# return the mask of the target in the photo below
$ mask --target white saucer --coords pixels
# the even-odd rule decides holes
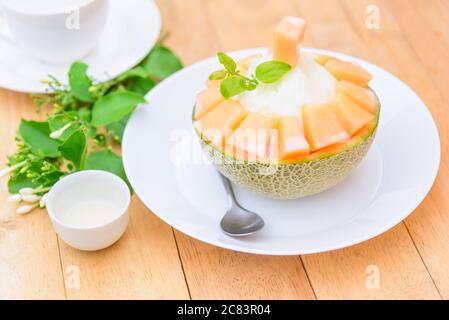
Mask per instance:
[[[425,105],[413,91],[393,75],[369,63],[341,54],[318,50],[344,59],[357,61],[375,76],[371,84],[379,96],[382,106],[379,128],[375,142],[362,164],[344,181],[329,191],[299,200],[282,201],[265,198],[236,187],[237,198],[248,209],[260,213],[266,223],[265,228],[255,235],[245,238],[231,238],[221,232],[219,222],[227,207],[227,199],[219,177],[213,166],[199,161],[202,152],[192,129],[191,114],[196,94],[203,86],[204,81],[211,72],[220,68],[215,57],[188,67],[158,85],[147,97],[148,105],[140,106],[133,115],[126,129],[123,144],[123,153],[125,169],[133,188],[144,203],[159,217],[177,229],[199,240],[228,249],[259,254],[288,255],[315,253],[351,246],[376,236],[393,227],[409,215],[422,201],[431,187],[438,171],[440,158],[440,145],[438,133],[432,117]],[[262,50],[253,49],[233,53],[234,58],[241,58]],[[183,133],[189,133],[191,138],[181,139]]]
[[[150,0],[111,0],[110,5],[109,20],[98,44],[86,57],[79,59],[89,65],[89,74],[98,81],[105,81],[115,77],[137,64],[142,60],[155,44],[159,36],[161,25],[160,13],[155,3]],[[27,55],[14,45],[0,38],[0,87],[22,92],[45,92],[46,86],[39,81],[47,79],[50,73],[63,83],[67,83],[67,74],[70,64],[49,64],[41,62]]]

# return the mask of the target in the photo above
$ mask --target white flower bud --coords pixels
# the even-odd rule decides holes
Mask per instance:
[[[30,212],[38,206],[38,204],[31,204],[33,205],[28,205],[20,207],[16,209],[16,213],[21,214],[25,214]]]
[[[1,170],[0,171],[0,178],[5,176],[11,172],[10,167],[7,167]]]
[[[44,195],[43,195],[39,203],[39,207],[42,208],[44,208],[46,206],[46,202],[47,194],[46,194]]]
[[[61,137],[63,133],[63,131],[59,130],[51,132],[50,137],[50,138],[55,139],[57,139]]]
[[[39,201],[40,201],[41,197],[37,195],[33,194],[31,195],[22,195],[22,200],[29,203],[35,203]]]
[[[14,194],[12,195],[7,198],[7,202],[13,203],[17,203],[21,201],[22,200],[22,196],[19,194]]]
[[[1,178],[7,175],[13,171],[21,167],[26,164],[26,161],[24,161],[10,167],[5,167],[4,169],[0,170],[0,178]]]
[[[63,134],[72,124],[73,123],[69,123],[67,124],[61,128],[57,130],[50,133],[50,138],[55,139],[59,139]]]
[[[31,195],[35,194],[36,190],[32,188],[26,187],[28,188],[23,188],[19,190],[19,193],[22,195]]]

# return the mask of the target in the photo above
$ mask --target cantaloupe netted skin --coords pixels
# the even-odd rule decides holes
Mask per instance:
[[[220,172],[233,182],[253,192],[275,199],[296,199],[326,191],[339,183],[354,169],[359,165],[366,155],[375,137],[377,131],[381,107],[380,101],[374,91],[369,88],[375,95],[377,102],[375,118],[371,124],[358,135],[350,144],[343,148],[322,153],[315,158],[294,162],[274,164],[258,162],[250,162],[234,158],[231,154],[227,154],[205,139],[200,132],[196,131],[199,137],[204,153]]]
[[[259,194],[277,199],[295,199],[319,193],[328,189],[334,186],[340,182],[362,161],[369,149],[375,136],[375,130],[358,143],[351,148],[337,154],[300,163],[284,164],[273,164],[251,163],[237,160],[230,156],[223,153],[214,146],[202,140],[202,144],[203,150],[211,161],[215,164],[219,171],[233,182]]]

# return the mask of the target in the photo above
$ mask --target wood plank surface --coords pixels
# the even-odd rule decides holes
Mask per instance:
[[[426,267],[420,257],[413,240],[404,226],[399,226],[393,230],[396,234],[394,246],[387,246],[388,240],[393,231],[353,248],[325,254],[304,257],[303,260],[318,298],[428,298],[432,299],[440,297],[431,277],[426,273]],[[312,2],[305,0],[297,0],[299,14],[307,18],[309,22],[309,36],[306,40],[306,45],[338,51],[361,57],[378,65],[400,76],[402,69],[396,67],[399,61],[406,51],[398,30],[391,25],[388,12],[380,6],[380,30],[370,30],[365,27],[367,5],[376,5],[376,1],[354,1],[320,0]],[[382,274],[388,273],[388,277],[383,277],[383,286],[378,290],[371,290],[366,288],[364,279],[368,276],[363,272],[370,265],[383,265],[380,270]],[[334,279],[334,285],[330,286],[326,281],[322,281],[320,272],[316,273],[313,269],[321,270],[322,266],[326,266],[331,270],[335,270],[339,276]],[[385,51],[394,46],[402,46],[400,54],[389,51],[387,55]],[[364,258],[354,260],[354,255],[359,256],[362,251]],[[354,269],[363,270],[354,276]],[[412,72],[417,72],[419,68],[407,69]],[[388,38],[390,46],[384,45]],[[409,270],[422,270],[418,273]],[[399,286],[400,290],[392,290]],[[412,293],[420,291],[416,296]],[[322,10],[316,10],[317,5]],[[402,255],[405,250],[408,255]],[[403,279],[399,284],[397,279]],[[404,274],[409,275],[404,278]]]
[[[447,137],[449,137],[449,92],[446,87],[449,80],[449,56],[448,52],[449,44],[449,1],[434,0],[430,6],[428,1],[422,0],[407,2],[402,0],[394,1],[383,0],[381,3],[385,9],[392,13],[390,23],[395,25],[401,32],[404,43],[408,45],[408,53],[401,65],[404,72],[409,72],[407,81],[425,101],[432,113],[437,124],[440,136],[442,151],[442,155],[439,174],[431,192],[414,215],[410,216],[405,222],[425,263],[439,290],[444,299],[449,299],[449,276],[448,272],[449,260],[449,199],[448,195],[449,185],[449,143]],[[418,67],[407,71],[407,64],[412,67],[415,63]],[[408,56],[414,57],[412,62]]]
[[[281,257],[263,256],[240,253],[215,247],[198,241],[178,232],[177,238],[187,280],[192,299],[314,299],[315,297],[306,275],[300,257]]]
[[[430,109],[438,126],[442,147],[442,159],[439,174],[430,194],[411,216],[390,231],[374,239],[350,248],[322,254],[286,257],[261,256],[238,253],[207,245],[172,229],[144,207],[137,197],[133,197],[130,225],[123,238],[111,248],[95,253],[80,252],[69,247],[58,239],[44,210],[38,210],[24,216],[15,214],[15,206],[7,203],[6,178],[0,183],[0,298],[104,299],[108,298],[165,299],[245,298],[284,299],[401,299],[449,299],[449,156],[449,93],[447,86],[449,79],[449,0],[167,0],[156,0],[162,14],[164,31],[171,32],[166,44],[176,51],[187,65],[211,56],[220,50],[226,51],[270,45],[272,30],[282,16],[299,14],[309,22],[304,45],[343,52],[366,59],[395,74],[413,88]],[[21,117],[36,118],[32,101],[27,95],[0,89],[0,169],[5,164],[6,156],[14,150],[14,134]],[[379,6],[380,28],[372,30],[366,27],[367,6]],[[73,285],[73,275],[79,275],[79,287]]]
[[[64,299],[65,295],[59,254],[57,237],[44,210],[36,210],[32,215],[18,216],[15,212],[15,206],[6,202],[7,195],[6,178],[2,178],[0,182],[0,299],[38,299],[43,298]],[[28,95],[15,93],[6,90],[0,89],[0,167],[3,168],[6,162],[6,154],[12,153],[15,147],[14,138],[21,117],[35,117],[34,108]]]
[[[72,248],[60,241],[62,263],[66,277],[70,276],[71,268],[74,266],[79,269],[79,275],[80,283],[79,288],[66,288],[68,299],[190,299],[171,228],[146,209],[137,197],[133,197],[130,209],[131,214],[129,226],[123,237],[114,245],[98,252],[83,252]]]

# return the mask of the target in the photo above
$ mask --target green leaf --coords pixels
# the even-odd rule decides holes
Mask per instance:
[[[85,122],[90,122],[91,120],[92,113],[90,108],[87,108],[86,107],[78,109],[78,115],[80,119],[81,120]]]
[[[288,64],[281,61],[268,61],[259,65],[256,69],[255,73],[258,80],[264,83],[273,83],[279,80],[287,73],[291,70],[291,66]]]
[[[241,93],[247,90],[243,87],[242,79],[236,76],[232,76],[227,78],[221,82],[220,91],[224,98],[228,99]]]
[[[126,127],[126,125],[130,117],[130,115],[129,115],[116,122],[112,123],[107,126],[108,133],[112,136],[112,138],[118,142],[122,141],[124,131]]]
[[[143,78],[147,78],[148,76],[148,74],[144,68],[140,66],[138,66],[134,68],[127,71],[121,75],[117,78],[117,81],[121,82],[131,78],[138,77]]]
[[[135,78],[130,79],[127,86],[129,91],[135,92],[140,94],[144,96],[152,89],[156,86],[156,83],[150,78],[135,77]]]
[[[45,173],[47,172],[42,173],[40,178],[36,181],[39,185],[40,186],[53,186],[61,177],[65,175],[63,172],[59,171],[51,171],[53,172]]]
[[[87,139],[86,135],[83,130],[78,130],[73,132],[71,136],[59,147],[59,149],[63,157],[68,160],[71,161],[77,170],[82,170],[84,166],[85,159],[87,147]]]
[[[106,95],[97,100],[93,106],[92,115],[92,124],[97,127],[107,125],[114,122],[118,121],[128,114],[140,103],[146,102],[143,96],[137,93],[128,91],[116,91],[118,92],[113,92]]]
[[[219,61],[225,68],[227,70],[232,73],[236,71],[237,65],[235,61],[229,56],[222,52],[219,52],[217,55]]]
[[[77,112],[73,111],[62,114],[55,115],[48,119],[48,122],[50,127],[50,131],[52,132],[62,128],[63,127],[70,122],[72,122],[76,120],[79,116]],[[74,132],[79,129],[80,124],[76,123],[77,124],[73,124],[65,130],[61,136],[58,140],[64,141],[65,140]]]
[[[226,70],[219,70],[214,72],[209,76],[209,80],[213,80],[212,81],[216,80],[220,80],[224,79],[227,75],[227,74]]]
[[[155,79],[160,80],[164,79],[182,68],[182,64],[178,57],[169,49],[161,44],[157,44],[152,50],[149,55],[145,58],[141,65],[150,76]]]
[[[69,73],[69,82],[70,88],[75,98],[83,102],[93,102],[93,97],[89,89],[91,87],[92,83],[91,79],[88,77],[87,72],[88,67],[86,64],[79,62],[74,62],[71,66]]]
[[[258,82],[254,80],[242,80],[242,85],[245,90],[252,91],[256,89],[258,85]]]
[[[55,158],[61,154],[58,150],[59,145],[59,141],[50,138],[50,128],[48,122],[44,122],[30,121],[22,120],[19,129],[19,133],[27,145],[31,147],[31,150],[33,154],[44,157],[50,157]]]
[[[94,152],[87,157],[85,165],[85,170],[101,170],[109,172],[114,174],[122,178],[130,187],[122,162],[122,158],[111,151],[107,150],[102,151]]]
[[[53,168],[57,170],[52,170],[43,172],[42,169],[43,161],[33,161],[28,164],[29,168],[26,173],[18,173],[10,177],[8,184],[8,189],[11,194],[15,194],[19,192],[20,189],[27,187],[35,188],[40,186],[47,187],[53,185],[65,174],[55,168]],[[31,179],[27,177],[27,173],[35,173],[38,177],[35,179]]]
[[[26,173],[22,173],[24,174],[18,174],[10,177],[9,181],[8,182],[8,190],[10,194],[16,194],[23,188],[35,188],[39,186],[39,183],[32,180],[26,177]]]

